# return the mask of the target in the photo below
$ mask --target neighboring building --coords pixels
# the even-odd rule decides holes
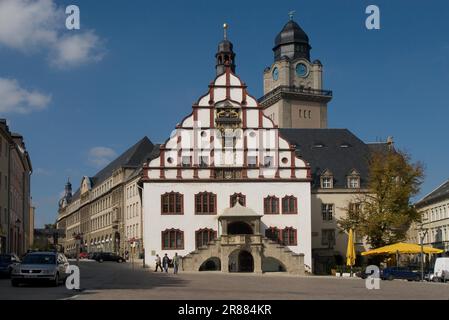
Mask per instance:
[[[246,85],[235,75],[235,56],[232,43],[225,38],[219,43],[216,61],[217,77],[209,86],[209,91],[193,105],[192,113],[184,118],[171,136],[160,148],[160,155],[144,167],[143,182],[144,236],[146,262],[153,264],[156,254],[163,256],[166,252],[171,258],[176,252],[183,257],[182,269],[194,271],[209,269],[228,271],[285,271],[300,274],[310,270],[312,265],[311,244],[311,212],[310,167],[305,161],[295,155],[295,148],[279,135],[279,131],[272,121],[263,114],[263,109],[253,97],[249,95]]]
[[[60,200],[57,224],[58,229],[63,229],[66,236],[62,244],[65,252],[69,255],[75,255],[77,240],[80,240],[80,250],[87,252],[105,251],[118,253],[123,255],[125,250],[125,186],[131,174],[137,169],[149,158],[154,147],[150,140],[146,137],[135,144],[93,177],[83,177],[79,189],[72,195],[71,183],[67,183],[64,197]]]
[[[0,224],[0,247],[3,252],[12,252],[20,255],[27,251],[29,247],[30,229],[30,207],[31,203],[30,188],[30,179],[32,171],[32,167],[29,155],[26,149],[23,137],[19,134],[10,132],[5,119],[0,119]]]
[[[332,91],[323,89],[323,64],[318,60],[311,61],[309,38],[300,26],[291,19],[277,36],[275,40],[274,55],[274,61],[272,65],[264,70],[264,96],[259,99],[259,103],[263,106],[266,115],[272,119],[280,128],[327,128],[327,104],[332,98]]]
[[[449,180],[448,180],[425,196],[414,205],[421,215],[422,225],[418,224],[414,224],[409,235],[409,240],[415,243],[420,243],[422,235],[424,245],[429,245],[444,250],[447,254],[449,251]]]
[[[337,221],[345,216],[349,206],[359,206],[360,198],[368,193],[369,158],[372,152],[388,150],[393,144],[392,139],[387,143],[378,143],[366,144],[347,129],[281,129],[280,134],[295,146],[297,155],[311,164],[312,190],[312,250],[314,261],[314,273],[329,273],[331,266],[345,263],[348,236],[337,226]],[[357,254],[369,248],[361,237],[355,236]]]
[[[135,170],[127,177],[127,181],[124,188],[124,203],[125,233],[125,251],[129,252],[129,257],[139,258],[143,256],[144,252],[143,237],[143,217],[141,184],[142,172],[143,174],[142,167],[140,167]],[[155,145],[151,153],[148,158],[153,159],[159,155],[159,145]]]
[[[8,252],[8,246],[7,246],[9,235],[8,237],[9,229],[9,161],[10,160],[9,153],[10,145],[12,145],[11,133],[7,125],[6,120],[0,118],[0,253],[4,253]]]

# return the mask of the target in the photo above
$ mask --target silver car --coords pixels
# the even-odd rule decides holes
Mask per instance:
[[[11,273],[11,282],[12,286],[17,286],[22,283],[31,283],[40,281],[51,282],[54,286],[58,286],[60,282],[65,280],[68,276],[67,269],[69,265],[67,258],[63,254],[55,252],[35,252],[27,254],[19,265],[15,266]]]

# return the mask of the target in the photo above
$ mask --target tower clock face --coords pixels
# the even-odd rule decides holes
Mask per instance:
[[[279,78],[279,71],[277,67],[275,67],[272,72],[272,76],[275,81],[277,81]]]
[[[308,71],[308,70],[307,66],[303,63],[298,63],[296,66],[296,72],[297,76],[301,77],[305,77],[307,75]]]

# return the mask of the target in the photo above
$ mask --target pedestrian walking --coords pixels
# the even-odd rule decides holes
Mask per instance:
[[[161,259],[157,253],[155,261],[156,263],[156,267],[155,272],[159,271],[158,270],[159,267],[162,273],[163,271],[161,261]]]
[[[179,257],[176,252],[175,255],[172,260],[173,265],[174,269],[174,274],[177,274],[178,273],[179,261]]]
[[[169,258],[167,254],[168,253],[166,253],[163,258],[162,261],[163,268],[166,273],[168,272],[169,262],[170,259]]]

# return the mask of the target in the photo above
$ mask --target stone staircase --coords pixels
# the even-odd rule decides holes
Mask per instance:
[[[252,254],[254,261],[254,272],[259,273],[263,272],[278,271],[279,264],[283,271],[292,274],[302,275],[309,271],[307,266],[304,265],[304,255],[293,252],[287,247],[260,235],[223,235],[218,239],[211,241],[207,246],[201,247],[182,258],[182,270],[187,271],[199,271],[202,264],[209,259],[216,261],[219,259],[221,263],[221,272],[228,272],[229,255],[236,250],[245,250]]]

